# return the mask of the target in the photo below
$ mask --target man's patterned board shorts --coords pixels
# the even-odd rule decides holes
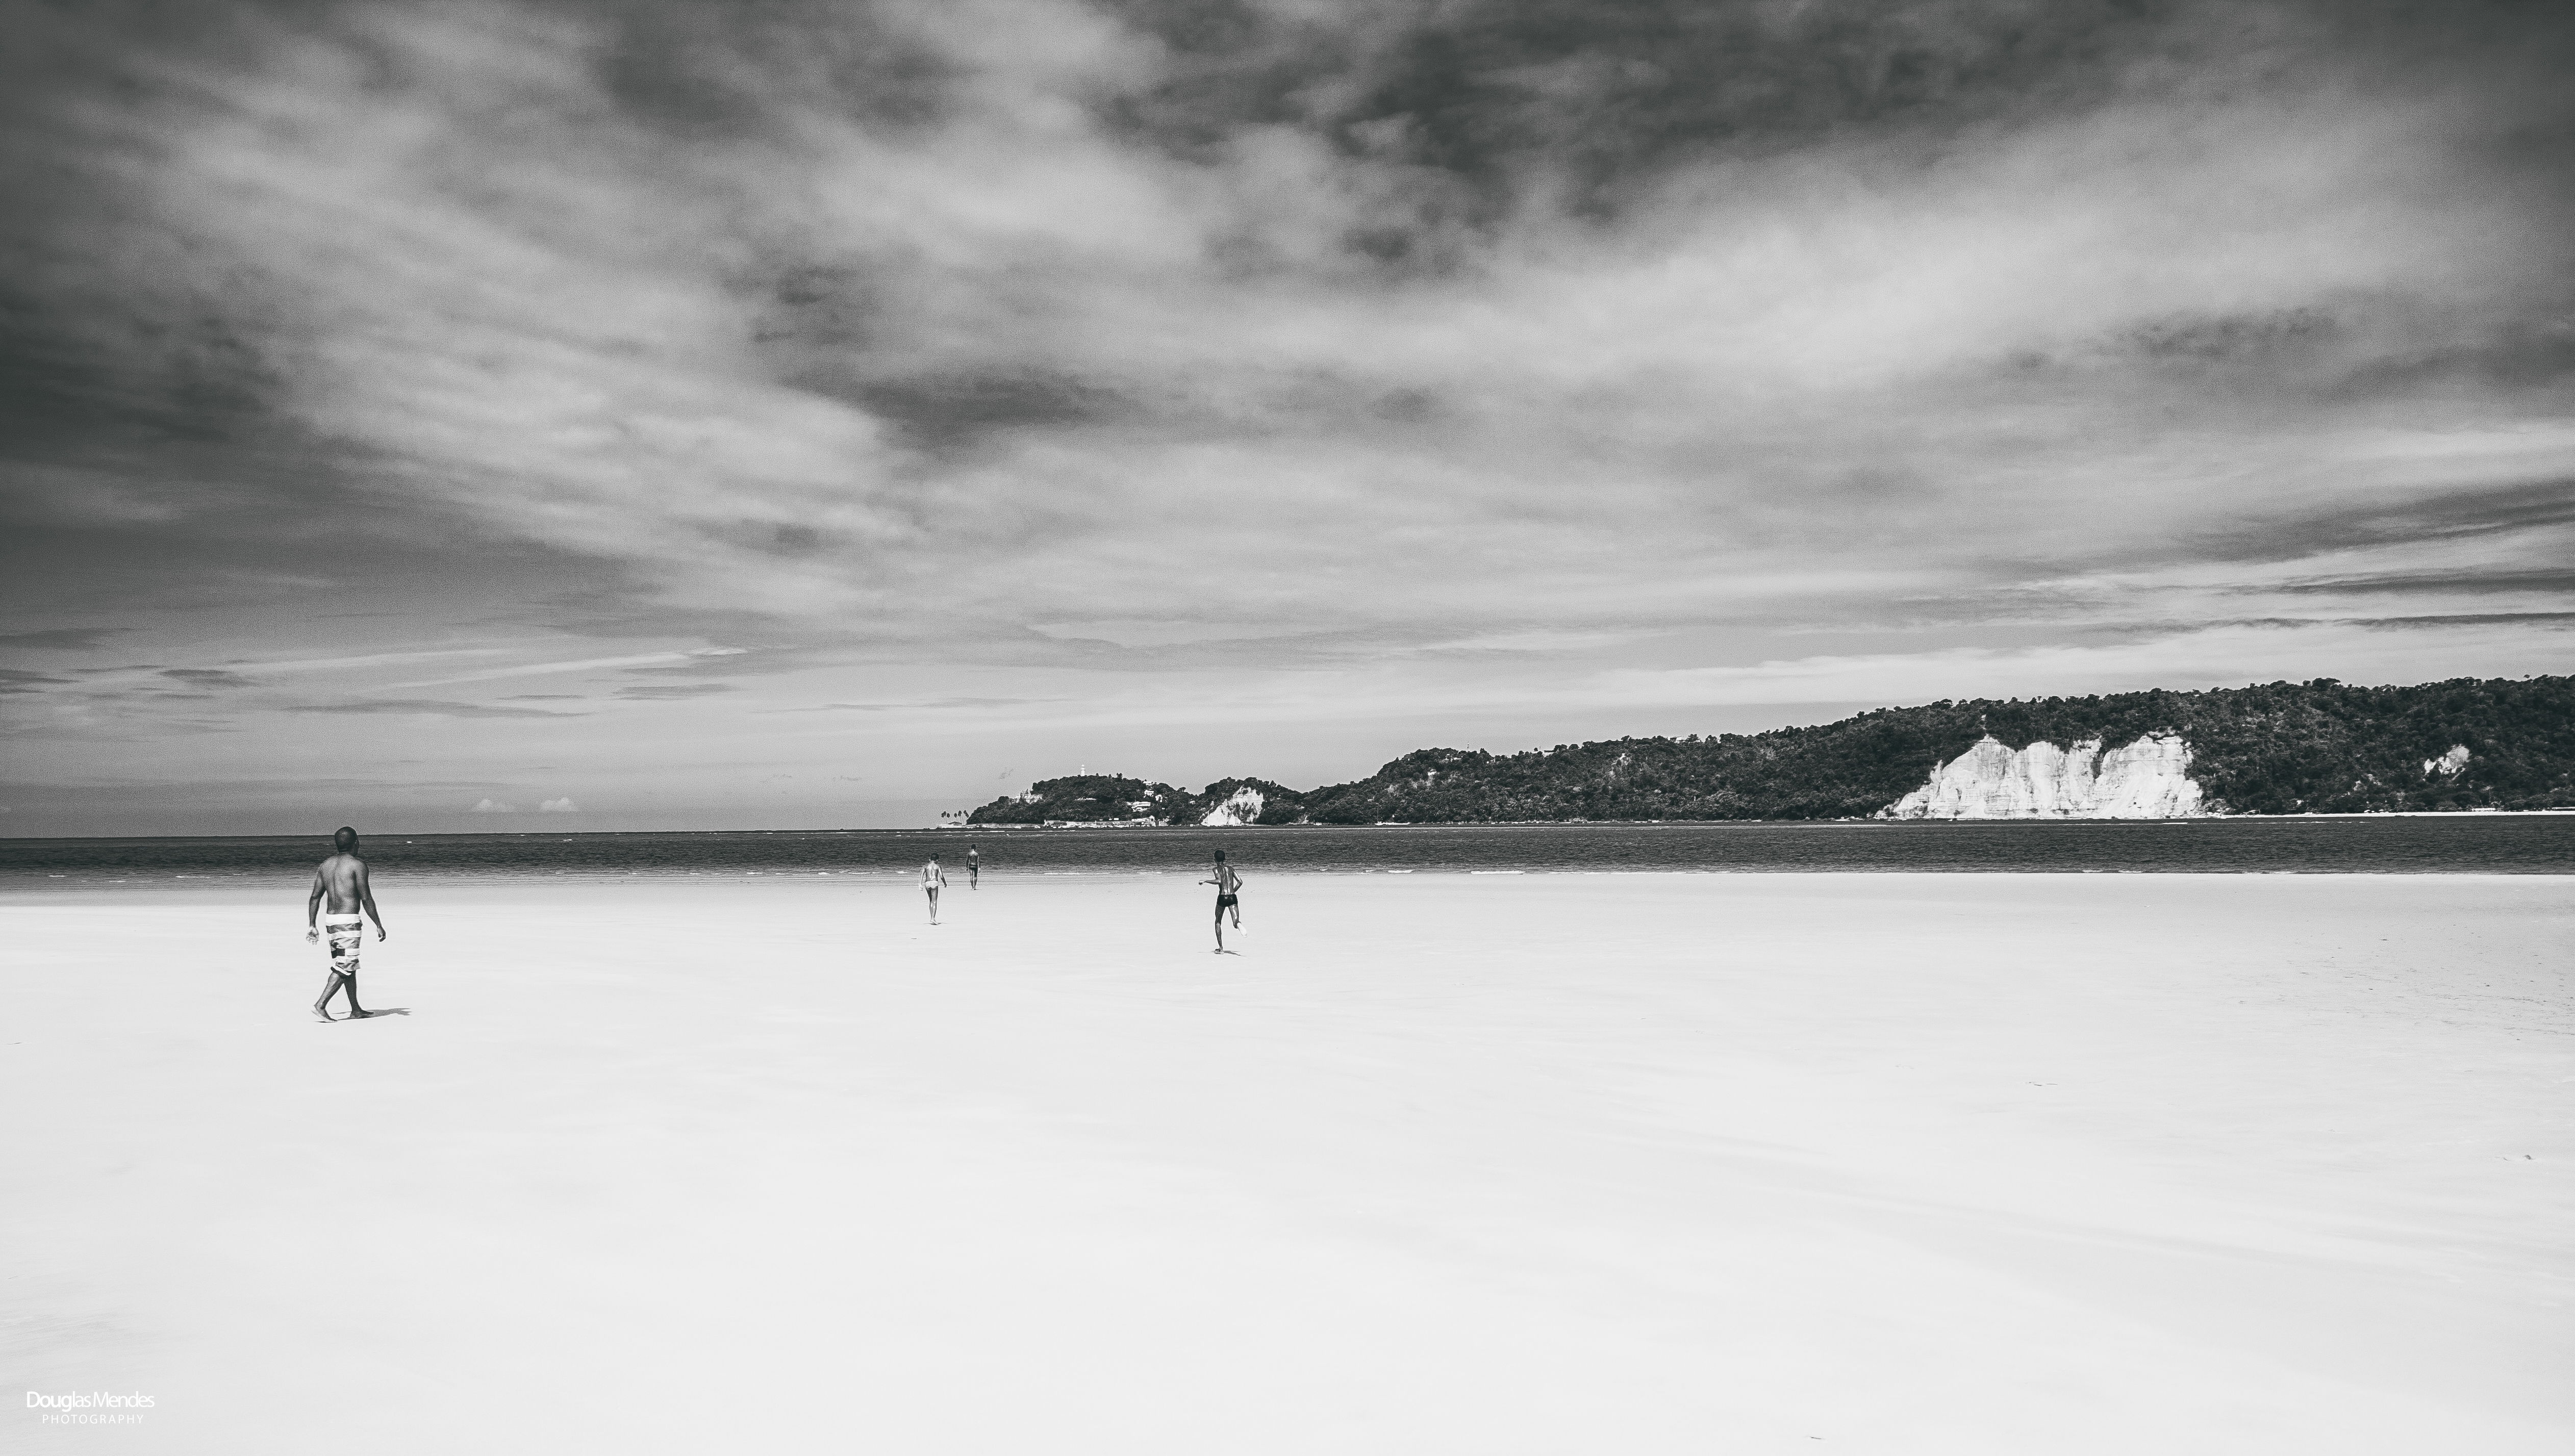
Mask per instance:
[[[362,915],[330,915],[323,918],[322,925],[329,947],[333,972],[352,976],[358,971],[360,946],[363,936],[364,921]]]

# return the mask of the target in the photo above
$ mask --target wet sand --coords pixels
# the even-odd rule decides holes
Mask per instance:
[[[25,1449],[259,1452],[870,1450],[913,1452],[2561,1452],[2575,1442],[2575,877],[1266,874],[1249,865],[1241,956],[1208,953],[1206,892],[1184,875],[959,881],[935,930],[902,880],[380,888],[395,938],[366,944],[362,994],[412,1014],[323,1026],[308,1018],[325,957],[302,940],[302,893],[2,898],[0,1361],[17,1381],[0,1431]],[[47,1428],[16,1390],[149,1393],[140,1425]]]

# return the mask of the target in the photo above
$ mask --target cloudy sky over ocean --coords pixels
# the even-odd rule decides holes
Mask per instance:
[[[1194,785],[1225,773],[1331,782],[1433,742],[1505,749],[1625,733],[1745,730],[1907,702],[2309,679],[2386,682],[2575,671],[2575,23],[2556,5],[1989,3],[711,3],[12,7],[0,88],[0,420],[2,833],[914,822],[1083,765]]]

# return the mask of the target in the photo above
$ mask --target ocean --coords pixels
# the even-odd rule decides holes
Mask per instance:
[[[1882,872],[2575,873],[2575,814],[2459,814],[2412,816],[1961,822],[1808,822],[1012,830],[839,830],[595,833],[386,834],[365,838],[361,850],[380,880],[519,881],[541,876],[605,881],[660,878],[911,874],[934,851],[960,880],[968,844],[980,847],[988,880],[1027,875],[1114,875],[1197,869],[1222,847],[1244,872]],[[0,893],[281,884],[298,889],[330,844],[317,836],[0,839]]]

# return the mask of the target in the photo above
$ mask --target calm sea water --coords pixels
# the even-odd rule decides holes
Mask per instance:
[[[2575,873],[2575,814],[2145,821],[1629,824],[979,831],[891,830],[373,836],[361,848],[379,877],[478,880],[911,873],[934,850],[957,872],[970,841],[982,849],[987,875],[1116,874],[1196,868],[1222,846],[1245,871],[1467,872],[1725,871]],[[300,882],[330,847],[320,836],[0,839],[0,890],[64,890]]]

